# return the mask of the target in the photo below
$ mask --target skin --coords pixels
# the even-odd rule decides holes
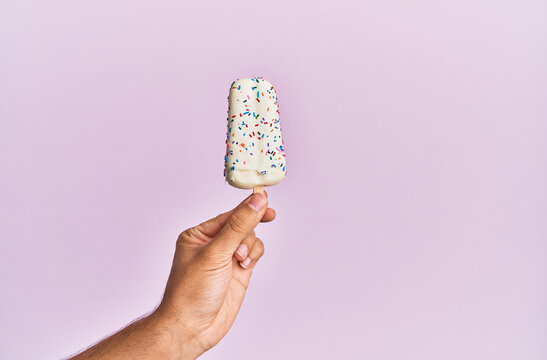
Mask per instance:
[[[154,312],[134,322],[120,331],[72,358],[72,360],[162,359],[177,360],[195,359],[218,343],[226,334],[234,322],[242,303],[255,266],[264,253],[264,244],[255,234],[254,230],[258,223],[273,221],[276,215],[274,209],[268,208],[267,195],[255,194],[246,199],[235,208],[201,224],[186,230],[179,235],[171,271],[161,303]]]

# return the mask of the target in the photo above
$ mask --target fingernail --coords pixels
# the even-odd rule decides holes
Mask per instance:
[[[250,264],[251,263],[251,259],[248,257],[246,258],[242,261],[240,263],[243,268],[247,268]]]
[[[262,210],[264,207],[266,203],[266,199],[263,194],[254,194],[250,199],[248,203],[251,208],[258,212]]]
[[[244,244],[240,244],[237,249],[236,252],[241,258],[245,259],[247,255],[248,251],[248,249],[246,245]]]

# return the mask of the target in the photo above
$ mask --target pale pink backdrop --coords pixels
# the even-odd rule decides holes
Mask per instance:
[[[227,90],[232,79],[261,74],[277,86],[289,168],[287,180],[270,190],[271,205],[279,212],[275,223],[260,226],[258,232],[266,244],[266,254],[257,269],[239,318],[228,336],[203,359],[374,359],[378,360],[547,359],[547,3],[541,0],[487,1],[224,1],[2,0],[0,4],[0,359],[57,359],[75,352],[153,308],[158,303],[169,271],[175,240],[181,230],[236,205],[248,192],[228,187],[222,178]]]

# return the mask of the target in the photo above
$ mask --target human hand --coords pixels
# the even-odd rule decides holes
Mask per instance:
[[[246,199],[234,209],[192,228],[184,231],[178,238],[172,267],[163,300],[151,317],[172,335],[165,346],[170,348],[169,353],[175,353],[177,359],[194,359],[217,344],[229,330],[235,319],[241,305],[251,277],[254,266],[264,253],[264,243],[255,236],[254,229],[259,222],[269,222],[275,218],[275,211],[267,207],[267,195],[255,194]]]
[[[73,357],[72,360],[86,360],[167,359],[179,360],[194,359],[218,343],[231,327],[240,308],[255,265],[264,253],[264,246],[261,240],[256,237],[254,230],[258,223],[272,221],[275,217],[275,211],[267,207],[267,193],[251,195],[234,209],[183,232],[178,238],[171,272],[162,302],[153,313],[134,322],[113,335]]]

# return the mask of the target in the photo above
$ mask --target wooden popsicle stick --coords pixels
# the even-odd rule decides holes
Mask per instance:
[[[264,192],[264,186],[262,185],[258,186],[255,186],[253,189],[253,194],[259,194],[257,193],[263,194]]]

